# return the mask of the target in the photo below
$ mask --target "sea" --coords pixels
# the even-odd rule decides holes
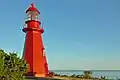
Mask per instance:
[[[88,70],[91,71],[93,76],[96,77],[106,76],[109,80],[110,79],[115,80],[120,79],[120,70]],[[86,70],[51,70],[55,73],[60,74],[65,75],[63,74],[69,75],[73,75],[74,74],[79,75],[84,74],[82,73]]]

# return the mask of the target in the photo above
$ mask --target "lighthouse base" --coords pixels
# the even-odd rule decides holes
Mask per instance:
[[[46,74],[38,74],[35,72],[30,72],[25,76],[29,76],[40,77],[47,77]]]
[[[44,74],[35,74],[35,77],[48,77]]]
[[[29,76],[24,77],[27,79],[25,80],[64,80],[62,79],[55,78],[49,77],[39,77]]]

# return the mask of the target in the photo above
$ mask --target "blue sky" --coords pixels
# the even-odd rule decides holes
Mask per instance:
[[[46,49],[46,52],[50,69],[120,69],[120,37],[120,0],[35,0],[2,0],[0,3],[0,35],[0,48],[4,49],[9,52],[10,51],[16,51],[20,54],[18,55],[21,56],[23,51],[24,39],[25,35],[21,30],[24,24],[25,12],[25,10],[29,7],[30,3],[34,2],[41,13],[40,16],[42,24],[43,23],[45,31],[43,35],[44,44]]]

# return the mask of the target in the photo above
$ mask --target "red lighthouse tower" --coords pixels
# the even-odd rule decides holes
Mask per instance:
[[[42,34],[44,31],[42,27],[41,29],[41,23],[39,19],[39,16],[40,12],[36,9],[34,4],[30,4],[32,5],[26,10],[27,18],[26,22],[25,20],[25,25],[22,30],[26,33],[24,48],[23,55],[24,59],[26,60],[29,65],[30,71],[28,74],[28,76],[44,77],[48,74],[49,71],[48,70],[47,62],[46,57],[44,53],[44,48],[42,40]]]

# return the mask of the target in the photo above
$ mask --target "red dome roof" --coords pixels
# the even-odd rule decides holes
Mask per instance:
[[[28,10],[26,10],[26,14],[28,11],[35,11],[39,13],[40,15],[40,13],[37,9],[34,4],[31,4],[31,7],[28,8]]]

